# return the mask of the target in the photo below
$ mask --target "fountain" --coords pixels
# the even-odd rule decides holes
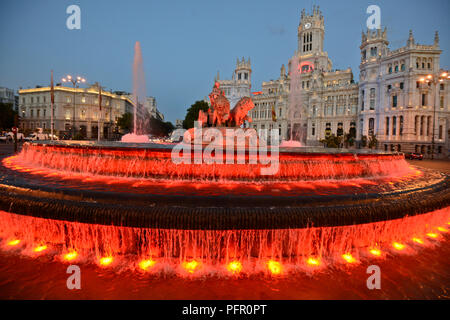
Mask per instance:
[[[450,220],[450,177],[435,171],[416,168],[407,164],[402,153],[318,148],[288,148],[269,146],[262,140],[250,140],[226,149],[226,161],[204,162],[206,152],[217,157],[217,148],[211,152],[208,145],[189,142],[177,145],[147,143],[38,141],[25,143],[20,153],[3,159],[0,168],[0,234],[3,248],[20,247],[21,253],[34,257],[48,249],[62,260],[93,262],[103,267],[110,266],[162,273],[174,273],[180,276],[217,275],[227,276],[265,274],[277,275],[351,263],[388,256],[390,252],[415,253],[417,243],[424,246],[431,246]],[[219,132],[241,128],[253,103],[250,98],[244,98],[231,111],[217,83],[211,94],[211,108],[208,113],[199,112],[200,126],[187,132],[186,139],[209,129]],[[275,154],[278,169],[269,175],[264,172]],[[174,161],[174,149],[180,147],[181,161]]]
[[[140,114],[139,109],[142,108],[142,104],[146,99],[146,86],[141,46],[139,41],[136,41],[134,49],[134,59],[132,72],[133,74],[133,103],[134,107],[133,122],[133,133],[130,133],[123,136],[121,140],[122,142],[131,143],[145,143],[149,142],[148,135],[145,134],[144,129],[144,119],[138,119],[138,115]]]

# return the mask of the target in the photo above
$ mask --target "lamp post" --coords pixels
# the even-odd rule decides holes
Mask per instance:
[[[420,78],[419,81],[423,83],[429,83],[433,84],[436,91],[434,93],[433,113],[432,138],[431,157],[432,161],[434,159],[435,141],[435,125],[436,103],[436,95],[439,91],[438,90],[438,84],[445,82],[443,81],[449,79],[450,79],[450,77],[447,72],[441,72],[441,73],[433,75],[434,74],[429,74],[424,77]]]
[[[78,76],[75,78],[70,75],[68,75],[64,78],[62,78],[63,83],[67,82],[71,82],[73,85],[74,90],[73,91],[73,118],[72,135],[72,139],[74,139],[75,135],[75,93],[76,85],[79,83],[85,83],[86,81],[85,79],[79,76]]]

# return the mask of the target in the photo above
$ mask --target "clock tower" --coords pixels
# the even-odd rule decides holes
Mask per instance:
[[[298,29],[298,48],[296,54],[300,68],[305,69],[301,72],[307,71],[308,67],[303,66],[307,64],[314,66],[308,70],[317,69],[315,70],[330,71],[332,68],[332,64],[326,52],[324,52],[324,36],[325,32],[324,23],[324,18],[318,6],[313,6],[312,14],[307,14],[303,8],[301,13],[301,17]]]
[[[300,22],[298,29],[298,51],[301,55],[305,55],[323,52],[324,32],[324,19],[321,12],[318,7],[314,6],[312,15],[307,15],[304,10],[302,10]]]

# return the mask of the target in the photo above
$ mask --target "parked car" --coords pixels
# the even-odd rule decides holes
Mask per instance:
[[[0,141],[3,142],[10,143],[14,142],[14,133],[12,132],[8,132],[0,136]],[[17,139],[18,141],[22,141],[25,140],[24,134],[18,132],[17,135]]]
[[[417,153],[408,153],[406,154],[405,155],[405,159],[414,160],[423,160],[423,154]]]
[[[29,136],[25,138],[25,140],[30,141],[47,140],[51,140],[51,136],[50,134],[42,133],[35,133],[37,132],[33,133]],[[58,137],[55,135],[53,135],[53,140],[58,140]]]

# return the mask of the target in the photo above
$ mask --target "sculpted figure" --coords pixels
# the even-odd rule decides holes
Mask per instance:
[[[226,126],[231,127],[235,126],[240,127],[246,120],[250,122],[253,120],[247,115],[250,110],[254,108],[254,103],[250,97],[242,97],[230,113],[230,104],[224,93],[220,88],[220,84],[216,81],[212,90],[212,91],[209,95],[211,106],[207,112],[199,111],[198,121],[202,123],[202,126]]]
[[[229,120],[229,125],[239,127],[243,124],[245,120],[252,122],[252,118],[247,115],[250,110],[254,108],[254,104],[251,98],[247,97],[242,97],[238,102],[235,107],[231,110]]]

